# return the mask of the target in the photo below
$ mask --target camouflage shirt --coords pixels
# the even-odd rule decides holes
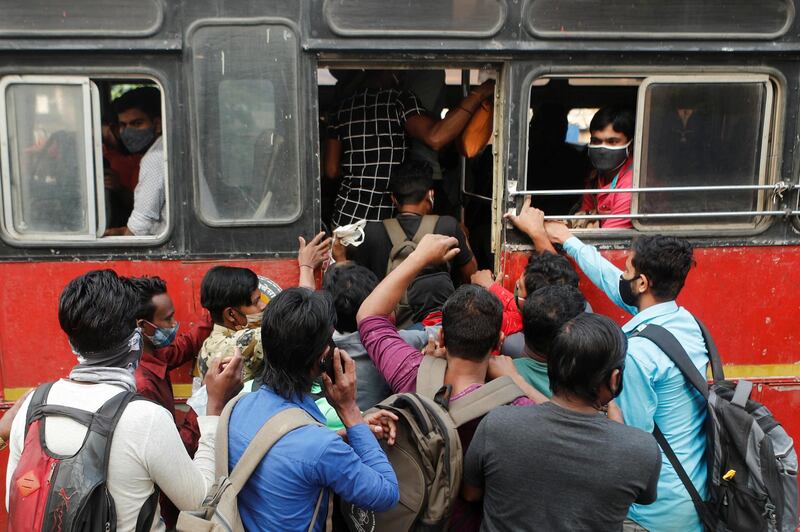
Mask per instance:
[[[264,358],[261,340],[261,328],[247,328],[235,331],[214,323],[211,334],[205,341],[198,355],[197,368],[201,377],[205,377],[210,361],[216,357],[228,358],[233,356],[234,348],[238,345],[241,349],[244,360],[242,380],[246,381],[252,379],[256,376],[260,377],[264,366]]]

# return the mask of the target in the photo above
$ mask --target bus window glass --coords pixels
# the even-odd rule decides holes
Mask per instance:
[[[298,43],[295,33],[287,26],[276,24],[251,26],[201,26],[192,34],[195,115],[197,119],[197,180],[196,195],[201,216],[210,225],[289,223],[300,214],[300,179],[297,124],[298,120]]]
[[[2,16],[0,16],[0,35],[7,36],[64,35],[84,35],[95,37],[99,35],[122,36],[145,36],[153,34],[160,28],[163,17],[163,3],[158,0],[95,0],[66,3],[62,0],[3,0],[2,5]]]
[[[95,232],[89,212],[93,197],[89,185],[94,168],[87,168],[87,138],[91,138],[87,128],[91,127],[86,118],[90,111],[87,107],[87,87],[83,85],[18,83],[5,86],[6,131],[9,149],[4,154],[4,171],[3,188],[6,230],[20,238],[44,234],[69,235],[87,235]]]
[[[660,39],[665,36],[738,39],[775,37],[787,31],[794,16],[794,8],[789,0],[715,0],[711,1],[681,0],[634,2],[627,0],[608,0],[588,2],[584,0],[530,0],[524,16],[529,31],[534,35],[550,38],[600,37]]]
[[[643,99],[640,103],[640,114],[643,120],[638,184],[641,188],[664,187],[761,185],[765,183],[768,118],[771,113],[771,86],[768,80],[757,82],[715,82],[659,81],[652,78],[643,84]],[[654,192],[634,195],[633,210],[642,213],[689,213],[751,211],[759,209],[764,193],[756,190],[730,191]],[[635,227],[652,229],[662,226],[709,224],[709,219],[694,218],[635,220]],[[713,219],[715,223],[748,223],[748,217],[722,217]]]
[[[503,25],[506,15],[506,5],[504,0],[409,0],[393,2],[382,0],[325,0],[323,10],[327,23],[333,32],[343,35],[366,35],[385,36],[408,35],[445,35],[471,37],[484,37],[496,34]]]

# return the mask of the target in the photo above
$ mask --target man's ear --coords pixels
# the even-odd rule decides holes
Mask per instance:
[[[643,290],[638,291],[640,295],[648,291],[652,288],[652,284],[648,277],[641,273],[637,281]]]
[[[238,324],[236,317],[236,313],[233,307],[225,307],[222,313],[223,323],[233,323],[234,325]]]
[[[146,334],[147,334],[147,332],[144,328],[148,325],[145,319],[139,319],[137,320],[136,321],[136,326]]]
[[[609,378],[607,385],[613,397],[615,396],[620,387],[622,374],[619,368],[613,370]]]
[[[396,208],[399,207],[399,203],[396,198],[394,194],[390,194],[391,201],[392,203]]]

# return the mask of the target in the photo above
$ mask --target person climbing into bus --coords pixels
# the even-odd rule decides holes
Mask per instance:
[[[329,126],[325,149],[324,175],[330,179],[342,178],[339,192],[335,202],[333,224],[338,227],[360,220],[379,221],[393,216],[394,209],[387,186],[396,169],[407,158],[408,138],[420,140],[434,150],[441,150],[460,134],[483,101],[494,95],[494,80],[489,80],[474,89],[442,119],[430,116],[413,93],[401,89],[397,72],[385,70],[366,71],[364,86],[341,102]]]
[[[604,107],[597,111],[590,123],[590,142],[588,148],[588,155],[594,169],[591,173],[586,188],[609,190],[633,188],[633,171],[632,144],[635,128],[634,114],[629,110],[615,107]],[[584,194],[578,214],[620,215],[631,213],[631,193],[627,192],[613,193]],[[628,229],[633,227],[630,218],[619,218],[599,219],[599,228],[604,229]],[[598,224],[590,220],[577,220],[573,227],[589,227]]]
[[[144,236],[160,234],[166,226],[165,209],[165,186],[166,172],[162,136],[161,92],[155,87],[140,87],[128,91],[113,102],[113,106],[118,118],[119,137],[126,150],[132,154],[144,153],[139,165],[139,176],[133,195],[133,209],[125,227],[108,228],[103,236]]]
[[[661,463],[658,446],[653,436],[639,429],[616,422],[603,414],[603,407],[628,386],[623,386],[623,370],[627,381],[626,358],[626,336],[610,318],[595,314],[581,313],[561,326],[552,339],[548,364],[549,384],[553,393],[552,401],[528,408],[498,408],[486,415],[478,427],[465,458],[463,495],[469,501],[483,501],[482,531],[546,530],[551,531],[595,530],[607,531],[620,530],[632,503],[651,504],[661,494],[657,485]],[[685,530],[662,525],[651,530]]]
[[[688,241],[673,236],[643,235],[632,241],[623,272],[602,256],[596,247],[582,243],[563,223],[548,222],[544,225],[552,241],[562,245],[591,281],[622,309],[634,315],[621,329],[630,337],[625,365],[625,386],[617,401],[627,424],[652,433],[656,422],[675,452],[700,495],[705,498],[707,494],[706,440],[704,426],[706,415],[706,404],[692,387],[686,383],[681,372],[665,353],[649,340],[635,334],[638,329],[651,323],[662,326],[675,336],[701,374],[705,375],[709,361],[706,346],[698,323],[689,311],[677,305],[675,300],[681,291],[694,261],[692,247]],[[632,505],[626,530],[680,530],[700,532],[703,528],[691,498],[674,469],[662,453],[662,469],[658,486],[658,500],[651,506]]]
[[[12,424],[6,482],[6,494],[11,530],[30,530],[37,527],[43,530],[70,529],[77,519],[92,516],[93,529],[142,530],[164,531],[166,527],[158,517],[157,493],[159,489],[182,510],[200,507],[215,479],[214,452],[218,417],[225,405],[241,388],[241,357],[237,353],[225,366],[218,360],[213,361],[205,379],[209,397],[207,416],[199,417],[200,436],[198,449],[193,461],[187,454],[170,412],[154,402],[135,399],[136,385],[134,373],[141,356],[141,333],[136,324],[139,296],[131,280],[120,277],[112,270],[93,270],[74,279],[62,290],[58,311],[59,322],[78,361],[66,378],[43,385],[27,398]],[[108,507],[117,520],[112,523],[97,523],[98,513]],[[113,438],[101,428],[112,426],[116,419]],[[104,482],[109,492],[95,491],[99,482]]]

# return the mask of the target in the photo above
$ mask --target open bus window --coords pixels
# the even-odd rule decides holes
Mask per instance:
[[[211,25],[198,27],[191,33],[196,135],[197,170],[195,196],[199,215],[209,225],[259,225],[292,223],[301,213],[301,191],[298,125],[298,39],[293,29],[283,24],[260,24],[243,26]]]

